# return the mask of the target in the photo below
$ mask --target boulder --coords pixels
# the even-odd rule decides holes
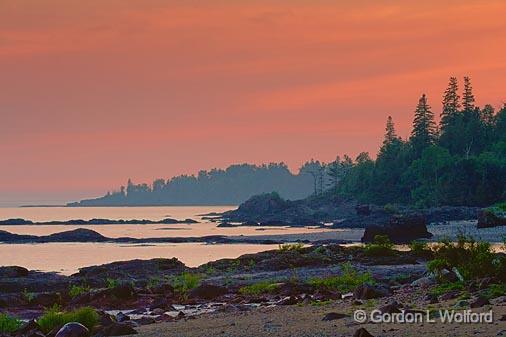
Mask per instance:
[[[368,284],[364,284],[359,286],[354,290],[354,296],[356,299],[367,300],[377,298],[385,297],[390,295],[390,291],[387,289],[383,287],[373,286]]]
[[[487,298],[486,298],[482,296],[479,296],[475,298],[470,302],[470,307],[473,308],[479,308],[484,306],[490,304],[490,303]]]
[[[427,221],[424,215],[416,213],[416,214],[393,215],[388,222],[388,223],[380,225],[371,225],[366,228],[361,242],[372,243],[377,235],[383,235],[388,236],[391,241],[395,243],[408,243],[414,240],[432,237],[432,234],[427,231],[426,225]]]
[[[478,212],[478,219],[477,228],[485,228],[501,226],[506,226],[506,212],[501,212],[498,210],[496,211],[492,209],[483,209]]]
[[[386,314],[400,313],[401,311],[401,307],[398,302],[394,300],[384,305],[379,307],[378,310],[383,314],[388,313]]]
[[[202,284],[197,287],[189,291],[189,298],[192,299],[200,299],[211,300],[228,293],[228,289],[224,287],[210,284]]]
[[[88,337],[90,332],[89,332],[88,328],[87,328],[81,324],[76,322],[71,322],[66,324],[57,332],[55,337]]]

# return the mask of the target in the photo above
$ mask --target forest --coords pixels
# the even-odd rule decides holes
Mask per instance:
[[[481,108],[475,105],[475,98],[470,78],[464,77],[462,95],[460,97],[458,79],[452,76],[443,95],[439,123],[435,122],[435,115],[425,94],[421,96],[415,109],[411,134],[408,140],[397,136],[392,118],[388,116],[384,140],[375,161],[366,153],[360,153],[353,162],[347,157],[343,160],[337,159],[332,163],[326,165],[326,174],[331,176],[331,188],[337,193],[354,197],[363,202],[368,202],[382,205],[390,203],[427,207],[444,205],[467,206],[487,206],[506,199],[506,104],[497,112],[488,104]]]
[[[167,180],[157,179],[151,184],[135,184],[129,179],[127,186],[96,199],[90,199],[68,205],[73,206],[154,205],[229,205],[238,204],[257,194],[275,191],[283,198],[292,200],[304,198],[310,195],[336,195],[354,198],[361,202],[379,204],[399,204],[423,207],[447,205],[458,206],[487,206],[506,199],[506,103],[497,113],[492,105],[476,106],[470,78],[465,76],[461,94],[457,78],[451,77],[447,88],[443,94],[438,123],[425,93],[421,96],[415,109],[411,134],[408,139],[403,139],[397,135],[392,117],[387,117],[385,137],[374,161],[367,152],[360,153],[354,160],[346,154],[329,163],[312,160],[305,163],[296,174],[291,173],[285,163],[273,163],[261,166],[246,164],[232,165],[224,170],[216,169],[201,171],[196,175],[180,175]]]

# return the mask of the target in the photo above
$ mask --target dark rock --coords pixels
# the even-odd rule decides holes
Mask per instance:
[[[130,317],[122,312],[119,312],[116,316],[117,323],[118,322],[122,322],[129,321],[130,319]]]
[[[60,294],[56,293],[35,293],[30,301],[31,304],[40,305],[46,307],[50,307],[61,302],[61,299]]]
[[[397,243],[408,243],[416,239],[429,238],[433,235],[427,231],[426,225],[427,221],[424,215],[416,213],[416,214],[393,215],[387,224],[379,225],[372,225],[367,227],[362,238],[362,242],[373,242],[376,235],[387,235],[391,241]]]
[[[357,205],[355,208],[357,215],[360,215],[367,216],[371,214],[371,211],[369,205]]]
[[[124,283],[109,289],[110,294],[118,299],[122,300],[126,300],[130,299],[134,297],[135,291],[132,285],[128,283]]]
[[[0,278],[13,278],[24,277],[28,276],[29,272],[26,268],[18,266],[3,266],[5,267],[0,267]]]
[[[97,334],[96,336],[120,336],[137,334],[138,332],[129,325],[125,323],[114,323],[112,324],[102,328]]]
[[[210,284],[202,284],[197,287],[189,291],[189,298],[192,299],[200,299],[211,300],[228,293],[228,289],[227,288]]]
[[[294,305],[298,303],[299,301],[300,300],[296,297],[294,296],[291,296],[284,298],[275,303],[278,305]]]
[[[355,289],[354,292],[354,297],[357,299],[365,300],[384,297],[390,295],[390,291],[387,289],[383,287],[374,286],[367,284],[363,284]]]
[[[483,306],[486,305],[490,304],[490,303],[487,298],[486,298],[482,296],[478,296],[477,298],[473,299],[470,303],[470,307],[473,308],[478,308]]]
[[[156,320],[154,318],[148,317],[141,317],[143,318],[136,319],[133,321],[139,325],[148,325],[156,323]]]
[[[478,212],[478,219],[477,228],[485,228],[501,226],[506,226],[506,213],[504,212],[495,211],[490,209],[483,209]]]
[[[99,324],[102,326],[107,326],[115,322],[115,320],[112,316],[107,313],[103,311],[97,311],[97,312],[99,316]]]
[[[401,311],[401,307],[395,300],[385,305],[379,307],[378,309],[382,314],[389,313],[387,314],[400,313]]]
[[[504,314],[500,317],[502,318],[499,318],[499,321],[506,321],[506,314]]]
[[[369,333],[365,328],[361,328],[354,332],[354,334],[353,337],[375,337]]]
[[[331,321],[344,318],[348,316],[347,315],[342,313],[330,312],[331,313],[327,313],[323,318],[322,321]]]
[[[456,298],[460,295],[461,291],[457,290],[452,290],[440,296],[439,299],[441,301],[445,301]]]
[[[88,337],[89,335],[89,331],[86,327],[79,323],[75,322],[71,322],[66,324],[57,332],[55,337]]]
[[[16,331],[16,335],[19,336],[28,334],[30,332],[35,331],[39,331],[41,330],[39,325],[38,324],[35,320],[31,320],[27,322],[22,324]]]
[[[173,302],[164,297],[160,297],[162,298],[156,298],[153,302],[149,307],[151,310],[158,309],[169,309],[172,303]]]
[[[277,295],[278,294],[282,296],[296,296],[302,294],[308,294],[313,292],[314,291],[313,287],[307,284],[301,283],[289,282],[287,282],[282,284],[275,290]]]

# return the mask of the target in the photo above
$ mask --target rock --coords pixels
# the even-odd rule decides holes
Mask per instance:
[[[154,309],[150,312],[154,315],[161,315],[165,313],[165,310],[160,308],[156,308]]]
[[[423,288],[431,286],[437,283],[436,282],[433,277],[422,277],[412,282],[411,285],[414,286],[422,287]]]
[[[75,322],[71,322],[66,324],[57,332],[55,337],[88,337],[89,335],[89,331],[86,327],[79,323]]]
[[[57,293],[35,293],[30,301],[31,304],[40,305],[46,307],[50,307],[56,304],[59,304],[61,300],[60,295]]]
[[[492,209],[481,209],[478,214],[478,219],[477,228],[485,228],[501,226],[506,226],[506,212],[501,212],[498,210],[496,211]]]
[[[27,322],[22,324],[16,331],[16,334],[17,336],[26,335],[30,332],[36,331],[40,331],[41,330],[39,325],[38,324],[35,320],[31,320]]]
[[[276,301],[276,305],[294,305],[298,303],[299,301],[297,297],[293,296],[289,296],[282,299],[277,302]]]
[[[450,291],[440,296],[439,299],[441,301],[445,301],[453,299],[458,297],[461,293],[461,291],[459,290],[452,290],[454,291]]]
[[[355,208],[357,215],[360,215],[367,216],[371,214],[371,211],[369,205],[365,204],[366,205],[357,205]]]
[[[437,295],[430,293],[428,293],[425,297],[424,299],[430,303],[430,304],[434,304],[439,302]]]
[[[499,318],[499,321],[506,321],[506,314],[504,314],[500,317],[502,318]]]
[[[490,302],[494,305],[506,305],[506,296],[501,296],[490,300]]]
[[[97,312],[99,316],[99,324],[102,326],[107,326],[115,322],[115,320],[112,316],[107,313],[103,311],[97,311]]]
[[[473,299],[470,303],[470,307],[473,308],[478,308],[488,304],[490,304],[490,303],[487,298],[486,298],[482,296],[478,296],[478,297]]]
[[[138,332],[129,325],[125,323],[114,323],[110,325],[105,327],[104,327],[98,332],[96,336],[120,336],[137,334]]]
[[[323,318],[322,321],[331,321],[344,318],[348,316],[347,315],[342,313],[330,312],[331,313],[327,313]]]
[[[156,298],[153,302],[149,307],[152,310],[158,309],[162,309],[162,310],[170,308],[170,307],[172,303],[171,301],[164,297],[160,298]]]
[[[3,266],[5,267],[0,267],[0,278],[15,278],[24,277],[28,276],[29,272],[26,268],[18,266]]]
[[[395,243],[408,243],[416,239],[431,238],[432,234],[427,231],[426,225],[427,221],[425,216],[421,214],[415,213],[416,214],[393,215],[387,224],[379,225],[371,225],[367,227],[362,238],[362,242],[373,242],[376,235],[383,235],[388,236],[391,241]]]
[[[130,319],[130,317],[122,312],[119,312],[116,316],[117,323],[118,322],[122,322],[129,321]]]
[[[172,297],[174,293],[174,289],[172,285],[168,283],[164,283],[151,288],[150,289],[151,293],[156,294],[161,294],[170,297]]]
[[[276,289],[276,293],[282,296],[295,296],[306,293],[304,294],[312,293],[313,291],[313,287],[307,284],[303,284],[294,282],[287,282],[282,284]]]
[[[375,337],[369,333],[365,328],[360,328],[354,333],[353,337]]]
[[[211,300],[228,293],[228,289],[227,288],[210,284],[202,284],[197,287],[189,291],[189,298],[192,299],[200,299]]]
[[[365,300],[383,297],[391,295],[388,289],[381,287],[374,286],[367,284],[363,284],[355,289],[354,293],[354,297],[357,299]]]
[[[395,300],[391,302],[378,308],[379,311],[383,314],[387,313],[390,314],[395,313],[399,313],[401,312],[400,307],[401,307]]]
[[[133,298],[135,293],[135,290],[134,290],[132,285],[128,283],[124,283],[109,289],[110,296],[111,295],[115,297],[120,300],[128,300]]]
[[[453,307],[456,308],[467,308],[469,305],[469,301],[465,300],[460,300],[456,302]]]
[[[148,325],[153,324],[157,321],[154,318],[150,317],[142,317],[138,319],[136,319],[133,321],[139,325]]]

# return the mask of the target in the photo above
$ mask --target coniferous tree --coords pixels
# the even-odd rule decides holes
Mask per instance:
[[[424,93],[419,100],[419,102],[415,111],[415,115],[413,123],[413,129],[411,133],[410,141],[413,148],[417,157],[420,155],[425,148],[435,143],[436,135],[436,125],[434,121],[434,115],[431,108],[428,104],[426,95]]]
[[[443,98],[442,105],[443,105],[441,114],[440,127],[441,135],[445,132],[451,122],[455,117],[459,111],[460,107],[460,97],[458,94],[458,83],[456,77],[450,77],[449,83],[447,88],[444,93]]]
[[[395,140],[398,139],[392,117],[390,116],[388,116],[386,126],[386,131],[384,140],[383,144],[386,145],[391,143]]]
[[[472,88],[470,77],[466,76],[465,78],[464,76],[464,86],[463,101],[463,105],[464,111],[473,111],[475,107],[475,98],[473,93]]]

